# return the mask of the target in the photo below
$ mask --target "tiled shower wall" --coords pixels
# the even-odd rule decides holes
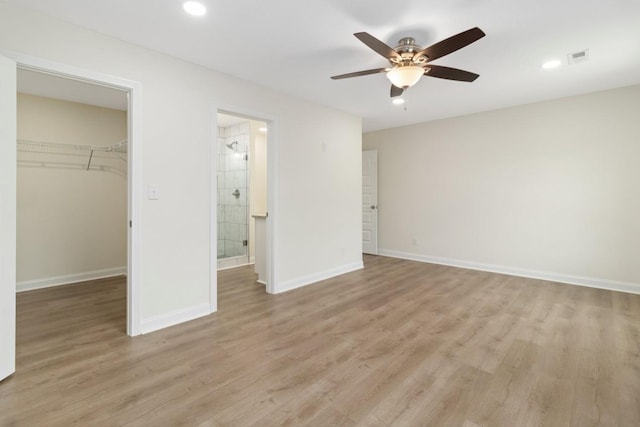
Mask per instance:
[[[248,177],[248,153],[250,130],[249,121],[224,128],[218,127],[218,140],[217,189],[218,203],[217,210],[218,222],[217,259],[247,255],[248,247],[243,245],[243,241],[248,241],[248,206],[249,200]],[[238,198],[233,194],[237,189],[239,193]],[[232,149],[227,147],[236,141]]]

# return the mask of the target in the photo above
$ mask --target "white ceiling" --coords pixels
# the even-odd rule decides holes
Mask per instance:
[[[365,131],[375,130],[640,83],[640,0],[546,0],[530,1],[498,0],[335,0],[313,1],[291,0],[201,0],[208,7],[208,14],[198,18],[186,15],[181,8],[182,0],[4,0],[8,3],[35,9],[66,21],[294,95],[361,116]],[[364,31],[393,46],[403,36],[413,36],[420,45],[428,45],[475,26],[480,27],[488,36],[465,48],[439,59],[433,63],[460,68],[481,74],[473,84],[425,77],[407,92],[405,107],[390,104],[388,82],[383,74],[333,81],[331,75],[387,66],[386,61],[355,38],[352,33]],[[583,63],[567,66],[566,54],[589,48],[590,59]],[[551,58],[563,59],[563,66],[553,70],[541,70],[540,63]]]
[[[217,127],[227,127],[235,125],[249,120],[243,117],[242,117],[218,113],[217,116]]]
[[[248,118],[240,116],[232,115],[228,114],[218,113],[217,116],[217,127],[227,127],[231,126],[248,121],[256,123],[258,126],[263,127],[267,126],[265,122],[252,120]]]
[[[128,100],[126,92],[112,88],[88,83],[29,70],[19,68],[17,72],[17,91],[23,93],[91,105],[121,110],[127,110]]]

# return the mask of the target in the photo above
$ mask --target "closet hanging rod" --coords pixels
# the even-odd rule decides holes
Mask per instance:
[[[52,155],[85,157],[89,156],[93,158],[112,159],[117,159],[122,161],[126,161],[127,153],[127,141],[125,140],[109,146],[97,146],[70,144],[54,143],[50,142],[23,140],[17,140],[17,151],[26,153],[45,154]]]
[[[72,169],[81,168],[90,171],[98,170],[117,174],[126,177],[127,161],[127,141],[123,140],[109,146],[102,146],[56,143],[52,142],[28,140],[17,140],[18,166]]]
[[[19,151],[39,152],[55,154],[61,151],[74,151],[89,152],[93,151],[119,153],[127,153],[127,140],[123,140],[109,146],[96,146],[90,145],[70,144],[39,141],[19,139],[17,142]],[[70,154],[66,152],[60,154]]]

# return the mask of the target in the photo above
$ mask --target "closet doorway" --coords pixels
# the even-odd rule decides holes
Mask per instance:
[[[267,122],[231,113],[217,113],[216,169],[217,213],[217,269],[221,270],[243,266],[253,266],[258,284],[266,285],[266,246],[267,194],[267,137],[268,127]]]
[[[130,90],[31,68],[19,66],[17,70],[17,157],[16,250],[16,290],[20,292],[72,284],[81,294],[91,287],[97,288],[103,284],[117,282],[122,296],[126,295],[115,319],[110,319],[112,325],[124,334],[135,335],[130,316],[130,224],[130,170],[129,153],[131,131]]]

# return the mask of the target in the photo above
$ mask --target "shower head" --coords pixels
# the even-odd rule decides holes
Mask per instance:
[[[239,143],[236,141],[234,141],[228,144],[226,144],[227,147],[235,151],[235,146]]]

